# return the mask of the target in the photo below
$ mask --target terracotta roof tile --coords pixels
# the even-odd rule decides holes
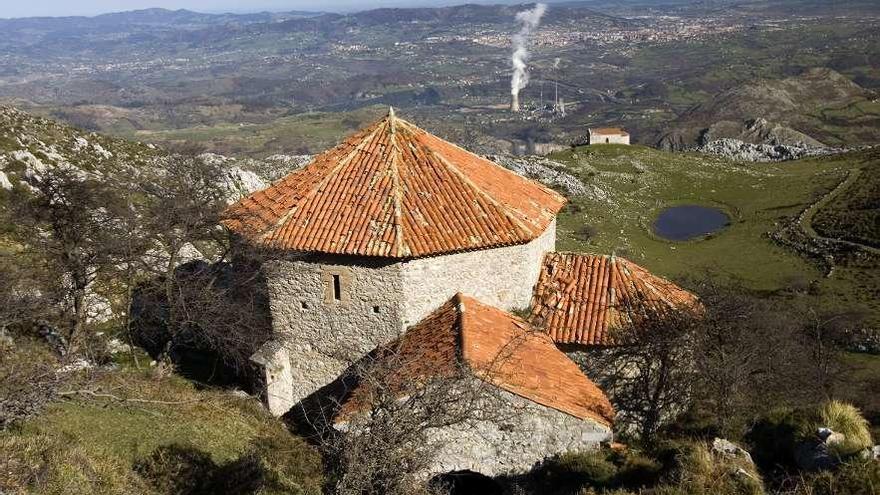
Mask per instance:
[[[557,343],[593,345],[615,345],[615,331],[648,316],[656,315],[670,309],[684,309],[700,305],[695,296],[669,281],[654,275],[634,263],[619,257],[571,253],[548,253],[543,262],[540,276],[534,291],[530,322],[545,331]]]
[[[397,117],[392,113],[315,158],[309,165],[292,173],[266,189],[241,200],[227,210],[223,223],[253,242],[274,249],[399,258],[406,258],[524,243],[533,240],[542,234],[566,200],[558,193],[432,135]]]
[[[613,127],[603,127],[601,128],[590,128],[589,132],[593,134],[606,135],[629,135],[628,132],[621,128]]]
[[[552,408],[582,419],[590,419],[609,426],[614,418],[613,408],[605,394],[581,372],[578,366],[560,351],[546,334],[536,330],[523,320],[501,310],[459,294],[442,306],[426,319],[411,328],[398,340],[385,347],[397,350],[400,367],[397,375],[408,382],[419,382],[431,377],[452,377],[465,365],[479,377],[500,388],[546,407]],[[362,409],[370,392],[361,385],[346,401],[337,417],[337,422]]]

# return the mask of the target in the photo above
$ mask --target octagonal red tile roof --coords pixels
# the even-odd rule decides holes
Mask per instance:
[[[670,309],[682,310],[701,307],[696,296],[669,281],[654,275],[635,263],[619,257],[573,253],[548,253],[543,262],[539,280],[535,287],[529,321],[546,332],[555,342],[563,344],[612,345],[616,344],[614,333],[646,317],[658,317]]]
[[[230,207],[224,216],[223,225],[254,243],[271,249],[396,258],[407,258],[525,243],[541,236],[566,201],[559,193],[441,139],[395,116],[392,109],[386,117],[358,132],[334,148],[319,155],[307,166],[290,174],[266,189],[252,194]]]

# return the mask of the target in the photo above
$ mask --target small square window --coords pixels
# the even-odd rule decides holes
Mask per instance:
[[[373,307],[373,311],[376,315],[377,314],[381,313],[381,309],[380,306],[375,306]]]
[[[307,310],[310,309],[309,305],[306,301],[302,301],[301,303],[301,307],[303,310]]]

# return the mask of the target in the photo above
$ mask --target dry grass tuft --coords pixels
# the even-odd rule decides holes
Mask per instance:
[[[841,454],[851,454],[873,446],[870,428],[870,424],[861,414],[859,409],[848,403],[833,400],[824,404],[819,411],[822,424],[817,426],[827,427],[846,436],[843,444],[836,447]]]

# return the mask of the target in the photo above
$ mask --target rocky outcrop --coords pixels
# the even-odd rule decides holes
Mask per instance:
[[[581,180],[564,170],[564,165],[544,157],[534,156],[517,156],[491,155],[486,158],[518,174],[538,181],[550,187],[563,189],[571,196],[578,196],[587,194],[587,188]]]
[[[823,147],[824,144],[801,132],[786,126],[776,123],[772,123],[763,118],[757,118],[743,122],[721,121],[714,124],[702,132],[699,141],[702,146],[718,139],[728,138],[737,139],[748,143],[774,145],[802,145],[808,147]]]
[[[850,150],[846,148],[814,147],[805,143],[787,144],[756,144],[745,142],[738,139],[724,138],[708,142],[692,149],[699,152],[717,155],[739,161],[760,162],[774,162],[794,160],[815,156],[822,156],[840,153]]]

